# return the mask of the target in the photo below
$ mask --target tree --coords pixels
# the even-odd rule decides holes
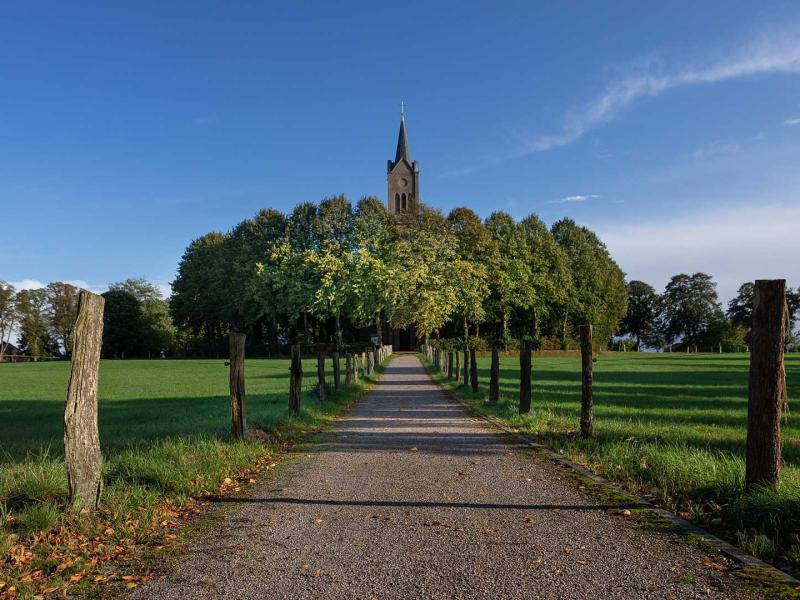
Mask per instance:
[[[456,244],[456,258],[452,266],[455,276],[456,310],[463,322],[465,344],[469,343],[469,323],[478,324],[484,320],[485,314],[484,303],[489,294],[488,273],[486,264],[491,254],[493,246],[486,229],[478,216],[468,208],[459,207],[452,210],[447,218],[449,229]]]
[[[141,355],[143,348],[143,342],[141,334],[143,328],[141,308],[141,301],[130,291],[119,289],[111,289],[102,295],[105,299],[104,321],[102,351],[105,356],[116,358],[134,357]]]
[[[572,219],[563,219],[553,225],[552,232],[557,242],[567,255],[571,274],[572,286],[568,299],[562,309],[562,342],[565,344],[569,327],[574,332],[580,324],[592,324],[594,339],[608,339],[618,329],[620,320],[627,312],[627,290],[625,285],[624,274],[611,257],[606,247],[594,232],[585,227],[580,227]]]
[[[16,290],[12,285],[4,281],[0,280],[0,362],[2,362],[3,356],[10,342],[10,338],[18,321],[18,316],[16,298]]]
[[[670,340],[681,336],[685,345],[691,346],[701,342],[701,338],[706,329],[719,319],[721,311],[716,290],[716,285],[710,276],[701,272],[692,275],[680,274],[672,277],[665,289],[662,299],[665,332]]]
[[[751,325],[754,293],[754,286],[753,282],[746,282],[740,286],[735,297],[729,301],[727,313],[729,319],[735,324],[744,327],[748,333]],[[790,320],[789,327],[789,333],[794,332],[796,324],[796,320],[800,306],[800,287],[796,292],[787,287],[786,297]]]
[[[634,337],[639,347],[643,341],[651,340],[654,329],[655,320],[658,314],[659,306],[659,298],[654,288],[645,282],[634,280],[627,284],[628,297],[627,312],[621,321],[620,332]]]
[[[128,339],[124,350],[127,356],[150,357],[171,349],[175,342],[175,329],[170,319],[168,303],[164,300],[158,287],[142,278],[131,278],[122,282],[112,283],[109,287],[109,291],[127,293],[135,299],[138,305],[139,319],[130,322],[130,326],[135,328],[132,332],[136,337],[135,341]],[[105,313],[116,309],[119,305],[114,302],[106,305]],[[130,304],[125,300],[125,306]]]
[[[16,309],[19,316],[20,330],[19,345],[21,350],[34,357],[47,356],[57,351],[57,344],[50,335],[51,327],[48,315],[48,304],[47,291],[43,289],[27,289],[19,291],[16,295]]]
[[[77,318],[78,298],[79,290],[73,285],[62,282],[54,282],[47,285],[45,289],[49,306],[48,316],[52,330],[53,337],[63,349],[66,356],[71,356],[72,344],[72,336]]]

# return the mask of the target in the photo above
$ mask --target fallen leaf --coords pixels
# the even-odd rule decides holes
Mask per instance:
[[[418,451],[417,447],[413,447],[409,450],[413,452],[414,452]]]
[[[535,521],[535,519],[534,518],[529,516],[530,517],[526,517],[525,520],[526,523],[534,523]]]
[[[302,571],[306,571],[309,569],[309,565],[307,564],[303,564],[300,566],[300,570]]]
[[[622,514],[626,516],[630,516],[632,514],[630,510],[628,509],[624,509],[626,510],[623,510]]]
[[[126,587],[130,589],[136,588],[139,585],[135,582],[131,581],[127,583],[126,582]]]
[[[223,482],[225,485],[229,485],[233,483],[233,480],[229,478],[225,478],[223,481]]]
[[[317,524],[321,524],[323,521],[323,519],[319,517],[318,517],[313,520],[313,523]]]

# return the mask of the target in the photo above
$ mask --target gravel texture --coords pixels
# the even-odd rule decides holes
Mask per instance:
[[[558,469],[470,417],[430,380],[415,355],[401,355],[391,362],[378,385],[314,449],[301,452],[278,479],[256,485],[245,497],[230,499],[222,521],[195,543],[187,560],[134,592],[135,598],[402,598],[740,598],[759,597],[740,588],[732,575],[710,568],[708,555],[671,534],[649,529],[583,495],[575,482],[560,475]]]

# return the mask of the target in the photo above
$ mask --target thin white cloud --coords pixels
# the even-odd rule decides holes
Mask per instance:
[[[796,117],[798,118],[790,118],[785,120],[783,124],[786,126],[795,126],[800,125],[800,117]]]
[[[446,178],[457,177],[461,177],[469,175],[473,172],[474,168],[461,168],[459,169],[455,169],[446,171],[441,174],[441,177]]]
[[[682,214],[669,219],[654,218],[638,222],[621,224],[612,223],[594,227],[629,279],[641,279],[661,290],[672,275],[680,273],[708,272],[718,284],[718,290],[721,300],[726,301],[734,296],[741,283],[762,278],[785,278],[791,287],[800,286],[800,266],[796,259],[800,252],[800,238],[797,234],[797,225],[800,221],[800,206],[789,203],[763,203],[755,200],[745,205],[707,208]]]
[[[66,279],[53,281],[62,281],[70,284],[80,289],[83,289],[97,293],[105,292],[108,288],[108,284],[90,284],[84,280],[77,280]],[[37,279],[29,278],[25,278],[21,280],[13,282],[8,282],[17,290],[21,290],[25,289],[30,290],[40,289],[46,287],[47,283],[41,281]]]
[[[584,195],[574,195],[566,196],[556,200],[552,200],[548,203],[556,204],[575,203],[584,202],[588,200],[599,198],[600,196],[596,194],[586,194]]]
[[[733,154],[737,152],[741,149],[741,143],[731,140],[719,140],[710,143],[698,149],[693,153],[693,157],[699,160],[711,158],[718,156]]]
[[[577,140],[587,132],[615,118],[622,112],[641,99],[658,96],[674,88],[704,84],[709,84],[762,75],[800,73],[800,34],[788,31],[784,33],[773,32],[749,43],[742,44],[721,54],[725,58],[711,59],[693,64],[671,65],[650,60],[639,63],[630,74],[609,83],[604,92],[566,115],[561,131],[548,135],[538,135],[524,142],[526,153],[543,151],[567,145]]]

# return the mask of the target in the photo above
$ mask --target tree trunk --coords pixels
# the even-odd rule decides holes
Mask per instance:
[[[471,388],[473,393],[477,393],[479,388],[478,375],[477,363],[476,358],[476,351],[474,348],[470,348],[470,378]]]
[[[582,364],[582,390],[580,424],[581,434],[583,438],[588,438],[592,437],[593,427],[593,407],[592,388],[593,382],[592,341],[592,327],[590,324],[580,325],[580,336]]]
[[[455,377],[455,381],[458,382],[460,381],[461,372],[460,365],[460,353],[457,349],[454,350],[455,360],[455,372],[454,370]]]
[[[751,350],[749,383],[748,426],[746,453],[746,488],[751,489],[755,486],[775,487],[779,480],[781,457],[780,420],[782,405],[786,400],[784,357],[784,348],[787,332],[788,312],[786,302],[786,280],[759,280],[755,282],[750,345]]]
[[[246,427],[245,410],[245,347],[246,335],[242,333],[231,332],[229,337],[230,359],[229,358],[230,399],[232,423],[232,437],[239,439],[244,437]]]
[[[491,351],[490,383],[489,390],[489,402],[497,402],[499,399],[499,351],[497,346],[493,345]]]
[[[339,353],[335,351],[332,356],[333,364],[334,387],[334,391],[338,392],[340,385],[340,368]]]
[[[320,402],[325,402],[327,399],[327,395],[325,377],[325,355],[324,351],[319,351],[317,357],[318,390]]]
[[[520,386],[519,409],[520,414],[525,414],[530,412],[532,395],[531,380],[531,342],[528,340],[523,340],[520,350]]]
[[[352,365],[351,354],[347,353],[345,356],[345,387],[350,388],[352,384]]]
[[[99,440],[98,421],[98,397],[99,363],[102,344],[104,297],[82,290],[79,295],[77,320],[74,331],[73,354],[64,417],[64,444],[70,501],[89,509],[97,509],[102,487],[101,471],[102,459]]]
[[[289,409],[291,413],[298,414],[300,409],[300,399],[302,387],[302,380],[303,374],[301,357],[299,344],[294,344],[291,348],[290,382],[289,405]]]

